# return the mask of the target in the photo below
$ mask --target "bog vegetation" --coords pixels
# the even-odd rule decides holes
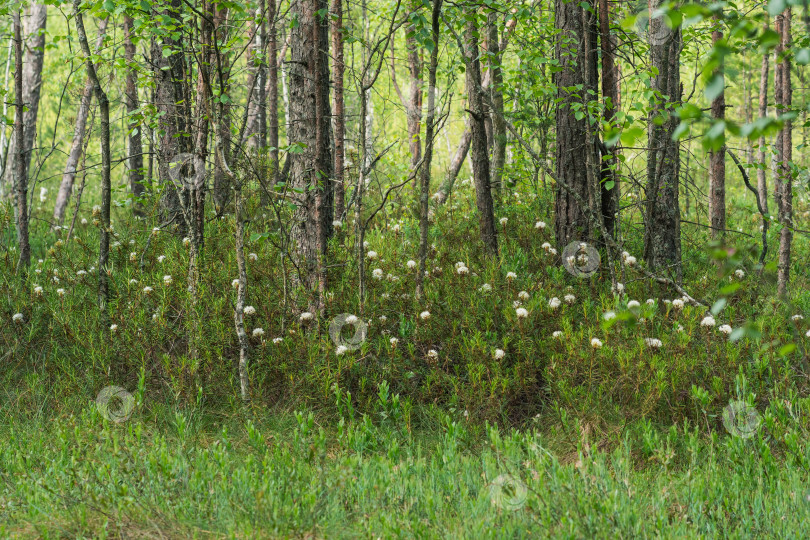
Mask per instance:
[[[397,0],[61,1],[0,4],[3,115],[0,124],[0,535],[11,537],[597,537],[800,537],[810,520],[810,454],[808,234],[806,64],[810,63],[810,11],[799,1],[729,3]]]

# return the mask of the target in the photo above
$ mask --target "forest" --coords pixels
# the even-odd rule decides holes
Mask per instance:
[[[669,0],[0,0],[0,538],[799,538],[810,528],[810,227],[808,143],[810,8],[805,0],[680,1]]]

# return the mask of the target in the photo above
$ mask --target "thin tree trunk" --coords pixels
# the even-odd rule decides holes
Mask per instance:
[[[235,242],[237,263],[239,275],[239,282],[234,317],[235,327],[240,348],[239,371],[241,397],[244,402],[248,402],[250,398],[248,365],[249,355],[249,345],[244,323],[244,309],[246,301],[247,283],[247,276],[244,249],[244,228],[242,202],[241,187],[237,187],[235,196],[236,202],[235,215],[236,219]]]
[[[759,199],[762,207],[767,215],[768,212],[768,189],[767,180],[766,141],[765,137],[760,137],[759,141],[757,179]],[[769,64],[768,54],[763,54],[760,78],[759,95],[759,118],[765,118],[768,114],[768,96]],[[765,28],[767,31],[768,27],[766,22]]]
[[[262,150],[267,147],[267,106],[266,83],[266,75],[267,55],[265,50],[267,41],[267,26],[266,19],[267,17],[265,0],[260,0],[259,44],[258,42],[257,52],[259,59],[256,82],[257,86],[258,126],[258,134],[259,146]]]
[[[674,271],[676,283],[682,279],[681,258],[679,191],[680,158],[678,141],[673,140],[673,133],[679,122],[669,108],[678,105],[681,99],[680,66],[681,28],[671,29],[666,25],[663,15],[650,19],[650,63],[658,72],[651,80],[651,88],[667,99],[653,99],[648,119],[647,200],[645,218],[644,256],[653,270],[666,269]],[[662,0],[650,0],[649,7],[650,13],[655,13],[662,3]]]
[[[454,184],[470,148],[472,137],[469,115],[465,115],[465,129],[462,134],[457,150],[450,162],[447,174],[439,189],[435,195],[437,204],[440,205],[444,204],[452,191]]]
[[[500,20],[497,11],[489,11],[487,20],[488,32],[488,58],[489,70],[491,75],[490,96],[493,108],[491,112],[492,136],[492,145],[491,184],[494,191],[500,195],[503,191],[503,171],[506,161],[506,147],[507,139],[504,115],[503,78],[501,65],[502,59],[498,33]]]
[[[611,32],[610,27],[611,15],[608,0],[599,0],[599,24],[601,37],[600,42],[602,57],[602,90],[604,105],[604,121],[613,123],[619,104],[619,77],[617,65],[615,61],[615,37]],[[618,145],[609,149],[602,163],[600,190],[603,220],[608,234],[615,237],[617,226],[617,217],[619,197],[619,150]]]
[[[471,142],[471,158],[476,194],[476,201],[481,239],[488,255],[494,257],[498,254],[497,230],[495,226],[493,202],[490,181],[489,158],[487,150],[487,143],[483,99],[478,90],[481,86],[481,78],[478,41],[478,30],[475,10],[470,11],[465,27],[465,46],[466,80],[472,137]]]
[[[80,8],[81,0],[74,0],[73,5],[76,17],[76,26],[79,43],[86,58],[86,67],[88,75],[92,82],[97,101],[99,105],[101,132],[100,131],[102,160],[101,180],[100,243],[98,271],[99,277],[98,302],[101,313],[106,316],[108,293],[107,265],[109,254],[110,219],[111,193],[111,165],[110,132],[109,102],[106,94],[102,87],[94,65],[91,59],[91,53],[84,27],[82,13]]]
[[[76,174],[76,168],[82,155],[83,143],[87,119],[89,114],[93,91],[93,82],[88,76],[76,115],[76,122],[74,128],[73,138],[55,204],[53,216],[54,223],[60,226],[63,224],[66,211],[73,188]],[[101,22],[98,29],[99,33],[96,45],[96,51],[99,52],[102,46],[109,18]]]
[[[426,136],[424,161],[421,166],[420,177],[420,239],[418,256],[419,260],[419,269],[417,274],[415,295],[417,299],[421,299],[423,295],[423,284],[426,271],[426,264],[429,229],[429,210],[430,170],[434,145],[436,86],[436,76],[438,64],[438,50],[440,23],[440,16],[442,0],[433,0],[433,5],[431,23],[433,45],[430,56],[428,92],[428,108],[426,122]]]
[[[417,30],[409,23],[405,29],[406,39],[406,47],[408,59],[408,67],[410,79],[409,93],[407,98],[402,94],[396,78],[395,55],[392,41],[391,62],[391,81],[406,113],[408,139],[411,158],[410,171],[413,172],[421,159],[421,123],[423,94],[422,89],[422,63],[420,55],[420,49],[416,41],[415,34]],[[411,1],[411,9],[414,13],[421,8],[421,2]]]
[[[332,0],[331,10],[332,14],[331,29],[332,46],[334,50],[334,73],[333,77],[334,83],[334,119],[335,123],[334,138],[335,153],[334,157],[335,207],[335,219],[344,220],[345,206],[344,167],[345,147],[345,125],[344,90],[344,72],[345,68],[343,48],[343,7],[342,0]]]
[[[145,216],[143,204],[141,200],[145,193],[144,178],[144,173],[142,133],[141,123],[131,118],[128,127],[129,179],[130,191],[134,198],[133,203],[133,213],[136,218]],[[139,108],[139,101],[137,83],[137,71],[135,65],[136,48],[132,40],[132,34],[134,30],[134,19],[128,15],[124,15],[124,44],[125,58],[128,63],[125,86],[125,97],[127,112],[130,116],[134,115]]]
[[[26,280],[30,264],[30,248],[28,226],[29,219],[27,205],[28,180],[25,165],[25,148],[23,144],[18,144],[15,152],[14,167],[16,203],[16,224],[19,252],[17,272]],[[19,141],[25,141],[24,124],[23,47],[21,23],[19,10],[14,10],[15,76],[15,138]]]
[[[5,173],[8,162],[8,153],[6,128],[7,126],[6,121],[9,104],[7,100],[3,101],[2,115],[0,118],[0,200],[5,199]],[[5,64],[3,88],[5,91],[8,87],[11,60],[14,54],[14,41],[13,37],[9,41],[6,64]]]
[[[787,296],[790,277],[791,249],[793,220],[792,211],[792,120],[786,119],[780,134],[781,141],[780,153],[778,157],[780,186],[778,193],[779,219],[781,226],[778,266],[777,287],[778,294],[782,297]],[[792,10],[789,8],[777,17],[777,26],[781,37],[779,51],[783,56],[780,64],[781,78],[781,103],[777,101],[777,107],[781,106],[780,115],[790,111],[792,103],[791,66],[789,51],[791,46],[791,26]]]
[[[32,3],[25,9],[25,13],[22,19],[22,33],[24,40],[23,67],[23,89],[22,100],[26,108],[24,115],[23,150],[24,154],[24,173],[28,178],[31,161],[33,156],[37,129],[37,122],[42,84],[42,72],[44,63],[45,45],[45,33],[47,18],[47,5]],[[15,148],[19,145],[19,141],[15,138],[10,145]],[[14,175],[14,169],[8,169],[7,174]],[[9,155],[16,151],[9,147]]]
[[[271,169],[271,185],[275,185],[279,180],[279,129],[278,106],[278,70],[279,60],[277,56],[277,41],[276,0],[268,0],[268,20],[267,51],[268,64],[267,91],[267,106],[269,110],[268,125],[268,139]]]
[[[725,143],[717,150],[709,151],[710,162],[709,173],[710,197],[710,215],[711,235],[713,239],[723,238],[726,227],[725,190]],[[711,101],[711,117],[716,121],[725,121],[725,94],[724,90]],[[720,30],[720,19],[716,14],[712,19],[715,26],[712,32],[712,42],[716,45],[724,36]],[[723,64],[716,69],[715,75],[723,76]]]

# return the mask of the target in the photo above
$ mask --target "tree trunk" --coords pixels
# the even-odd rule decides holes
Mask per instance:
[[[270,155],[271,175],[271,185],[274,186],[279,180],[279,130],[278,107],[278,70],[279,60],[277,56],[277,41],[276,0],[268,0],[268,24],[267,45],[268,70],[267,85],[267,107],[269,111],[268,124],[268,142]]]
[[[22,21],[24,41],[23,72],[23,89],[22,100],[26,108],[24,115],[23,149],[24,155],[24,173],[28,178],[31,161],[33,156],[37,129],[37,121],[42,83],[42,71],[44,63],[45,45],[45,31],[47,19],[47,5],[32,3],[25,10],[25,14]],[[11,144],[15,147],[19,144],[16,138]],[[9,154],[15,151],[10,148]]]
[[[767,178],[766,173],[767,169],[766,152],[766,141],[765,137],[760,137],[759,141],[757,179],[757,186],[760,202],[766,214],[768,213]],[[768,97],[769,63],[768,53],[763,55],[760,78],[759,95],[759,117],[764,119],[768,114]],[[768,29],[767,22],[765,28]]]
[[[55,224],[61,226],[63,222],[69,200],[72,192],[76,174],[76,169],[82,154],[86,124],[90,109],[93,91],[93,82],[88,76],[76,115],[76,122],[74,128],[73,138],[55,204],[53,216]],[[99,34],[96,44],[96,52],[100,51],[105,36],[108,18],[100,23],[98,30]]]
[[[299,24],[292,29],[291,58],[289,72],[290,114],[289,136],[290,144],[302,144],[302,152],[291,154],[291,185],[296,206],[291,234],[296,246],[301,283],[310,294],[316,291],[321,295],[325,287],[322,262],[326,249],[326,240],[331,228],[331,161],[328,135],[330,116],[328,93],[329,70],[328,65],[328,22],[318,11],[326,9],[325,0],[294,0],[290,11]],[[318,305],[311,296],[310,305]]]
[[[153,38],[151,47],[152,65],[154,70],[156,107],[160,115],[159,124],[161,135],[158,150],[158,173],[162,190],[161,207],[162,221],[175,226],[175,231],[178,236],[185,236],[187,232],[180,199],[169,174],[170,164],[176,156],[191,152],[191,142],[189,136],[181,136],[190,132],[190,101],[188,93],[187,68],[182,45],[168,33],[160,40]],[[185,25],[181,17],[181,0],[171,0],[170,4],[158,14],[170,17],[178,27]],[[175,52],[166,58],[163,53],[164,49]]]
[[[9,164],[8,153],[8,141],[6,131],[6,121],[9,103],[7,100],[4,100],[0,120],[0,199],[5,199],[5,182],[6,176],[5,171]],[[11,61],[14,55],[14,40],[12,36],[9,42],[7,57],[5,65],[3,88],[5,91],[8,87],[8,83],[10,72],[10,67]]]
[[[433,5],[431,22],[432,38],[433,45],[430,56],[428,94],[428,108],[426,122],[426,139],[424,161],[421,167],[420,176],[420,239],[418,256],[419,260],[419,269],[417,274],[415,295],[417,299],[421,299],[423,295],[423,284],[426,271],[426,264],[429,228],[429,214],[430,169],[434,144],[436,88],[436,76],[438,64],[438,50],[440,23],[440,16],[442,0],[433,0]]]
[[[555,25],[560,32],[554,53],[561,69],[554,75],[554,84],[557,89],[558,102],[556,114],[556,132],[557,136],[556,163],[557,186],[555,204],[555,232],[560,251],[572,241],[591,241],[594,236],[587,213],[590,208],[582,208],[580,200],[592,208],[594,203],[589,196],[587,169],[583,156],[587,146],[585,116],[578,120],[575,115],[576,107],[581,105],[581,98],[577,95],[586,91],[569,92],[565,89],[577,86],[584,88],[586,84],[584,69],[584,41],[589,33],[583,24],[582,7],[578,3],[565,0],[556,0]],[[576,197],[563,187],[563,183],[579,197]]]
[[[504,189],[503,182],[503,171],[506,161],[506,149],[507,137],[504,116],[503,76],[501,67],[502,57],[499,41],[498,31],[500,22],[498,12],[493,10],[489,12],[487,20],[488,32],[488,60],[491,82],[489,90],[493,110],[491,111],[492,141],[491,186],[496,193],[502,193]]]
[[[604,121],[613,122],[619,106],[619,93],[620,89],[618,69],[615,60],[615,54],[616,40],[610,29],[611,14],[608,0],[599,0],[599,11],[600,42],[602,57],[602,90],[604,105]],[[617,214],[619,206],[619,176],[618,172],[619,162],[619,150],[618,145],[608,149],[606,157],[602,162],[600,189],[603,220],[608,234],[615,237],[617,225]]]
[[[232,158],[232,139],[231,128],[233,107],[230,103],[219,104],[220,113],[217,120],[221,125],[219,131],[222,136],[222,158],[226,160],[224,164],[218,153],[214,157],[214,167],[212,201],[218,216],[223,213],[230,197],[230,179],[225,170],[225,164],[230,162]],[[215,31],[216,38],[219,43],[227,42],[230,25],[226,23],[228,16],[228,8],[220,4],[215,4],[217,27]],[[222,65],[223,76],[221,93],[230,96],[231,92],[230,82],[232,61],[227,51],[220,51],[220,61]],[[216,52],[214,50],[211,57],[216,67]],[[213,78],[218,81],[218,76]]]
[[[16,204],[16,224],[19,252],[17,271],[25,281],[30,265],[30,248],[28,227],[29,221],[27,205],[28,180],[25,165],[25,146],[18,144],[15,152],[14,165]],[[18,141],[25,141],[24,129],[25,121],[24,116],[23,49],[22,31],[19,10],[14,10],[15,76],[15,123],[14,127],[15,137]]]
[[[792,219],[792,120],[786,119],[781,131],[777,136],[781,142],[778,152],[778,183],[777,198],[779,222],[781,226],[778,265],[777,288],[778,294],[782,297],[787,297],[790,273],[792,231],[793,224]],[[777,31],[781,37],[778,52],[782,57],[781,61],[777,66],[777,72],[781,72],[778,78],[781,86],[780,99],[775,104],[780,115],[790,111],[792,103],[791,66],[789,51],[791,46],[791,26],[792,10],[788,8],[778,16],[776,21]]]
[[[145,193],[143,163],[142,129],[140,123],[131,117],[128,126],[129,181],[131,194],[134,198],[133,203],[133,212],[136,218],[145,216],[141,199]],[[128,64],[125,86],[125,99],[127,112],[130,117],[135,114],[139,107],[139,103],[137,83],[137,72],[135,64],[136,47],[132,41],[132,33],[134,29],[134,21],[132,17],[124,15],[124,44],[125,58]]]
[[[709,173],[710,197],[710,215],[711,235],[713,239],[723,238],[726,227],[725,190],[725,147],[725,143],[717,150],[709,151],[710,162]],[[719,95],[712,100],[711,107],[711,114],[714,121],[725,121],[725,94],[722,90]],[[716,14],[712,19],[715,26],[712,32],[712,41],[715,46],[723,36],[720,30],[720,20]],[[723,77],[723,68],[722,63],[714,74]]]
[[[111,165],[110,132],[109,102],[106,94],[102,87],[94,65],[91,59],[91,53],[84,26],[80,6],[81,0],[73,0],[73,6],[75,11],[77,35],[82,50],[86,58],[86,67],[99,106],[101,131],[100,136],[102,159],[101,181],[100,244],[98,269],[99,279],[98,300],[99,308],[103,316],[106,316],[108,296],[108,286],[107,265],[109,254],[111,187]]]
[[[658,72],[651,80],[651,89],[661,94],[662,98],[653,100],[648,118],[648,149],[644,255],[652,270],[674,270],[675,281],[680,282],[682,278],[681,257],[679,193],[679,176],[680,168],[679,143],[672,138],[679,121],[671,112],[670,107],[676,107],[681,98],[680,68],[681,28],[671,29],[666,25],[663,15],[650,19],[650,63]],[[661,4],[661,0],[650,0],[649,12],[654,14]]]
[[[345,69],[343,47],[343,9],[342,0],[332,0],[331,14],[332,13],[331,30],[332,46],[334,50],[334,59],[333,63],[334,69],[334,120],[335,124],[334,137],[334,145],[335,149],[334,162],[335,190],[335,219],[344,220],[345,206],[345,189],[344,182],[345,132],[344,85],[344,73]]]
[[[447,174],[435,196],[438,205],[444,204],[447,200],[452,190],[457,177],[469,151],[471,143],[472,135],[469,116],[465,116],[465,130],[463,131],[459,145],[449,165]]]
[[[478,213],[480,235],[486,251],[489,256],[495,257],[498,253],[497,231],[495,227],[493,202],[490,181],[489,158],[487,150],[487,142],[483,99],[478,90],[481,86],[481,78],[478,41],[478,30],[475,11],[473,9],[469,14],[465,27],[466,84],[471,128],[471,158],[476,194],[476,202]]]

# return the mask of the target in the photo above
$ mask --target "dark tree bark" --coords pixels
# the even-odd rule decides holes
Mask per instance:
[[[136,217],[144,217],[143,203],[139,200],[145,195],[142,132],[140,122],[132,118],[139,108],[139,101],[137,83],[137,71],[135,67],[135,58],[136,48],[132,40],[132,34],[134,30],[134,19],[128,15],[124,15],[124,46],[125,58],[128,64],[125,85],[125,99],[128,116],[130,114],[128,141],[129,181],[131,194],[134,198],[133,203],[133,212]]]
[[[710,195],[710,216],[711,234],[713,238],[723,238],[726,227],[725,190],[725,152],[726,148],[725,143],[718,150],[709,152],[710,162],[709,173]],[[723,121],[725,117],[725,92],[723,91],[711,102],[711,116],[716,121]],[[720,20],[716,14],[713,19],[715,26],[712,32],[712,41],[715,45],[724,36],[719,28]],[[721,65],[714,74],[723,76],[723,66]]]
[[[766,141],[764,137],[760,137],[759,142],[758,154],[757,185],[760,203],[766,214],[768,213],[768,195],[766,149]],[[769,58],[767,53],[763,55],[761,68],[759,92],[759,117],[764,119],[768,114],[768,92],[769,70]],[[765,28],[767,31],[768,27],[766,22]]]
[[[681,28],[669,29],[662,16],[650,19],[650,63],[659,72],[651,80],[651,89],[656,92],[648,118],[648,150],[644,255],[652,270],[670,270],[674,273],[676,283],[682,280],[681,257],[679,190],[679,174],[680,170],[679,143],[672,138],[679,121],[672,112],[681,100],[680,66]],[[653,14],[661,4],[661,0],[650,0],[649,9]]]
[[[618,110],[620,99],[619,73],[615,58],[616,39],[610,29],[611,14],[608,0],[599,0],[599,25],[602,67],[602,92],[604,104],[604,120],[612,123]],[[601,187],[601,204],[604,223],[608,234],[615,237],[617,219],[616,214],[618,210],[619,194],[619,153],[618,145],[608,149],[606,157],[602,162]],[[612,182],[612,189],[607,182]]]
[[[219,131],[222,137],[222,155],[226,163],[224,163],[217,152],[214,157],[214,172],[212,198],[216,212],[220,216],[224,211],[230,196],[230,182],[229,177],[225,170],[225,164],[230,162],[232,158],[232,137],[231,132],[232,112],[232,106],[230,102],[225,104],[219,104],[220,113],[216,121],[221,125]],[[220,4],[215,4],[216,12],[216,22],[215,37],[221,44],[228,40],[229,25],[225,23],[228,17],[228,8]],[[229,53],[220,49],[219,58],[222,68],[222,79],[220,83],[222,87],[222,93],[230,96],[231,88],[229,81],[231,77],[231,59]],[[212,52],[213,67],[216,74],[216,53]],[[213,79],[218,80],[219,76]]]
[[[25,146],[18,144],[14,155],[14,167],[16,203],[16,224],[19,252],[19,257],[16,271],[26,280],[30,261],[30,248],[28,226],[29,222],[27,204],[28,180],[25,165]],[[14,11],[15,75],[15,121],[14,130],[16,139],[24,141],[24,100],[23,73],[23,47],[22,32],[19,9]]]
[[[86,124],[90,109],[93,92],[93,86],[92,82],[88,76],[80,101],[76,116],[72,143],[69,152],[56,200],[53,214],[54,224],[62,226],[67,207],[72,191],[75,179],[77,166],[81,157],[84,146],[84,139]],[[96,45],[96,52],[100,51],[105,36],[108,19],[106,19],[99,24],[99,33]]]
[[[102,87],[95,67],[91,59],[91,53],[84,27],[82,13],[80,7],[81,0],[73,0],[73,6],[75,11],[77,35],[82,51],[86,58],[86,68],[93,87],[100,111],[100,136],[102,159],[101,181],[100,242],[98,271],[99,277],[98,301],[101,314],[106,315],[108,296],[108,288],[107,265],[109,254],[111,187],[111,165],[110,132],[109,101],[106,93]]]
[[[782,130],[777,136],[780,142],[777,151],[778,170],[776,196],[779,222],[781,226],[778,263],[777,290],[778,294],[783,297],[787,296],[790,277],[791,250],[793,221],[792,210],[792,121],[788,119],[784,122]],[[777,59],[781,59],[776,68],[777,79],[779,86],[776,90],[776,106],[779,115],[790,111],[792,104],[791,63],[789,53],[791,45],[791,25],[792,11],[789,7],[781,14],[777,16],[776,25],[780,38],[780,43],[777,49]]]
[[[344,220],[345,211],[344,159],[345,155],[345,125],[344,88],[344,74],[345,68],[343,46],[343,7],[342,0],[332,0],[332,20],[331,34],[334,59],[333,63],[334,69],[333,77],[334,83],[334,120],[335,124],[334,137],[334,146],[335,150],[334,159],[335,213],[336,219]]]
[[[444,204],[447,200],[453,188],[458,175],[470,148],[472,136],[469,117],[465,117],[465,121],[466,127],[462,134],[458,147],[451,161],[445,178],[435,196],[438,205]]]
[[[494,257],[498,254],[497,230],[495,226],[493,202],[490,181],[490,170],[485,123],[485,112],[482,97],[478,90],[482,87],[479,55],[477,17],[476,11],[472,9],[467,14],[464,37],[465,43],[466,83],[471,129],[471,146],[470,151],[476,195],[480,234],[487,254]]]
[[[267,16],[265,0],[260,0],[259,45],[256,52],[259,58],[258,63],[256,83],[258,114],[258,146],[263,149],[267,147],[267,110],[266,77],[267,53],[266,49],[267,39]]]
[[[162,190],[161,205],[162,221],[173,224],[177,235],[183,237],[187,232],[180,199],[169,174],[170,163],[177,155],[191,152],[190,128],[189,123],[191,116],[185,57],[180,41],[172,37],[172,33],[183,26],[181,15],[181,0],[171,0],[170,4],[158,13],[172,19],[172,28],[166,27],[160,29],[161,36],[154,36],[151,45],[152,67],[154,71],[156,108],[161,115],[159,121],[160,139],[158,147],[158,173]],[[163,54],[163,50],[175,52],[167,57]]]
[[[423,297],[423,284],[426,271],[426,264],[429,228],[429,215],[430,170],[434,145],[436,93],[436,84],[438,61],[440,18],[442,0],[433,0],[431,23],[431,36],[433,44],[430,56],[428,92],[428,108],[426,122],[426,138],[424,160],[420,172],[420,239],[418,256],[419,260],[419,268],[416,278],[416,299]]]
[[[555,56],[559,63],[560,70],[554,75],[554,84],[557,88],[558,102],[556,116],[556,169],[557,183],[567,185],[568,191],[561,184],[556,187],[555,210],[555,229],[557,242],[560,250],[573,241],[592,241],[594,236],[587,213],[594,205],[589,189],[587,171],[583,157],[587,149],[586,120],[584,116],[580,119],[576,118],[576,107],[581,105],[583,95],[585,100],[592,99],[584,90],[570,92],[567,88],[576,87],[587,88],[586,74],[582,67],[584,63],[584,42],[588,37],[588,29],[584,27],[582,9],[579,3],[566,0],[555,0],[555,26],[560,32],[555,48]],[[589,208],[583,208],[580,201],[585,202]]]
[[[331,173],[331,160],[328,136],[330,119],[328,58],[329,46],[327,18],[316,13],[326,8],[326,0],[294,0],[290,11],[298,23],[291,31],[291,56],[289,74],[290,110],[289,141],[293,144],[303,144],[302,152],[291,154],[291,185],[297,209],[294,214],[291,235],[296,245],[301,284],[311,294],[317,291],[320,295],[326,287],[323,263],[332,220]],[[314,298],[310,297],[310,305],[320,307]]]

